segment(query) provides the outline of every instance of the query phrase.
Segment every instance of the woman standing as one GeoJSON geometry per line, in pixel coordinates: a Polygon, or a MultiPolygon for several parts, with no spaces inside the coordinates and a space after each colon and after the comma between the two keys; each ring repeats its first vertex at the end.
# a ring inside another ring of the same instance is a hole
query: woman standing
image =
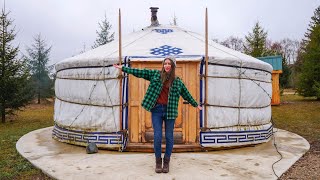
{"type": "Polygon", "coordinates": [[[141,105],[148,111],[151,111],[152,115],[152,123],[154,131],[154,149],[156,160],[156,165],[155,172],[158,173],[169,173],[169,167],[170,157],[172,152],[174,139],[173,134],[175,120],[178,115],[178,104],[180,96],[181,96],[186,100],[193,106],[201,110],[202,108],[194,99],[189,92],[180,78],[175,76],[176,61],[174,57],[170,56],[165,58],[162,62],[162,70],[139,69],[131,68],[120,65],[114,65],[114,67],[120,69],[126,73],[131,74],[139,78],[143,78],[151,82],[150,83],[141,105]],[[162,166],[161,150],[162,134],[162,126],[164,120],[165,126],[166,149],[163,161],[163,169],[162,166]]]}

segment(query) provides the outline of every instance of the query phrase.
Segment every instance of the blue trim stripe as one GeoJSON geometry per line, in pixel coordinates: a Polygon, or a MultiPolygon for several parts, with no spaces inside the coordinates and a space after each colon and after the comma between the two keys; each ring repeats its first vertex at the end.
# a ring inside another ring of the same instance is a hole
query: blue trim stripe
{"type": "MultiPolygon", "coordinates": [[[[200,98],[200,103],[203,104],[203,78],[200,78],[200,98]]],[[[203,56],[201,61],[200,68],[200,77],[201,77],[202,74],[203,76],[203,68],[204,62],[204,58],[203,56]]],[[[201,110],[200,111],[200,128],[204,127],[203,126],[203,112],[205,111],[201,110]]]]}
{"type": "Polygon", "coordinates": [[[61,127],[56,124],[55,125],[54,127],[60,130],[64,131],[68,131],[74,133],[89,134],[111,134],[120,133],[118,132],[107,132],[109,133],[99,131],[95,132],[90,132],[83,130],[82,131],[78,130],[74,130],[68,129],[61,127]]]}
{"type": "Polygon", "coordinates": [[[66,141],[72,144],[76,144],[83,143],[94,142],[98,144],[113,145],[121,145],[126,144],[125,139],[122,133],[123,132],[113,132],[109,133],[103,132],[90,132],[71,130],[60,127],[59,127],[56,123],[52,132],[52,136],[56,138],[61,141],[66,141]]]}
{"type": "MultiPolygon", "coordinates": [[[[124,111],[123,113],[124,105],[123,107],[125,96],[124,97],[125,85],[125,80],[126,82],[125,78],[123,78],[121,79],[122,83],[122,90],[121,94],[122,92],[122,97],[121,102],[122,100],[121,105],[122,103],[121,111],[122,113],[121,118],[122,130],[125,129],[124,124],[124,111]]],[[[127,55],[124,59],[124,64],[126,64],[127,55]]],[[[124,75],[125,77],[125,72],[124,75]]]]}
{"type": "Polygon", "coordinates": [[[206,144],[210,144],[219,146],[219,144],[226,144],[237,143],[237,145],[241,145],[241,143],[252,142],[258,142],[256,143],[262,142],[268,140],[272,135],[272,131],[273,127],[271,124],[270,127],[266,129],[260,130],[254,130],[234,131],[212,131],[200,132],[200,143],[201,145],[206,144]]]}
{"type": "MultiPolygon", "coordinates": [[[[129,130],[128,129],[128,108],[129,110],[128,102],[129,88],[129,79],[127,75],[126,77],[126,104],[127,102],[126,113],[125,125],[125,129],[129,130]]],[[[129,68],[130,66],[130,58],[128,58],[128,64],[127,64],[129,68]]]]}

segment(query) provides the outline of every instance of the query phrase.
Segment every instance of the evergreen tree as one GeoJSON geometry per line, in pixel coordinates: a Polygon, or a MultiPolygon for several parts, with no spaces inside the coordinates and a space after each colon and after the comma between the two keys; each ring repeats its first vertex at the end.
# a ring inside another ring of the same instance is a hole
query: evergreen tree
{"type": "Polygon", "coordinates": [[[49,97],[53,95],[53,81],[54,80],[50,79],[49,74],[53,67],[49,66],[48,66],[50,51],[51,51],[51,47],[47,47],[46,43],[44,39],[42,39],[41,34],[39,34],[34,37],[34,43],[31,48],[27,47],[27,50],[28,56],[23,57],[27,60],[32,78],[33,83],[38,101],[38,104],[40,104],[40,99],[42,98],[49,97]]]}
{"type": "Polygon", "coordinates": [[[279,83],[281,88],[289,88],[290,86],[290,77],[292,73],[292,71],[288,63],[286,58],[282,55],[282,73],[280,75],[279,79],[279,83]]]}
{"type": "Polygon", "coordinates": [[[320,98],[320,42],[320,5],[315,11],[310,23],[309,28],[306,34],[305,33],[304,46],[302,56],[302,61],[301,72],[299,75],[298,92],[302,95],[306,97],[316,96],[318,101],[320,98]]]}
{"type": "Polygon", "coordinates": [[[263,28],[260,26],[259,22],[257,22],[254,27],[251,34],[250,32],[249,35],[245,37],[246,42],[244,46],[244,51],[245,53],[254,57],[261,57],[265,56],[266,50],[266,46],[267,32],[265,32],[263,28]]]}
{"type": "Polygon", "coordinates": [[[100,30],[98,31],[97,29],[96,33],[98,37],[97,38],[95,41],[93,46],[92,47],[93,49],[105,44],[106,44],[114,40],[114,32],[112,33],[110,32],[112,27],[112,26],[107,19],[106,14],[104,20],[100,23],[98,23],[99,25],[100,30]]]}
{"type": "Polygon", "coordinates": [[[5,11],[5,8],[2,8],[0,16],[0,108],[1,120],[4,124],[6,120],[6,115],[13,114],[15,110],[19,110],[19,109],[27,104],[32,98],[32,90],[29,73],[25,62],[18,59],[17,56],[19,51],[19,47],[13,47],[12,42],[16,36],[14,27],[12,27],[13,21],[8,17],[9,13],[5,11]]]}

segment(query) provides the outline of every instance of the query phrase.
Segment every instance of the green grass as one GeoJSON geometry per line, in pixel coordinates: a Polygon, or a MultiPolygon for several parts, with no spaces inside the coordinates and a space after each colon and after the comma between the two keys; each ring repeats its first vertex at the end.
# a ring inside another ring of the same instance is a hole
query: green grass
{"type": "Polygon", "coordinates": [[[282,95],[281,98],[281,105],[272,107],[272,112],[273,120],[275,124],[275,127],[293,132],[302,136],[308,140],[309,142],[318,141],[320,140],[320,101],[318,101],[314,98],[305,98],[298,95],[282,95]]]}
{"type": "Polygon", "coordinates": [[[31,105],[27,107],[25,111],[18,112],[16,116],[8,118],[7,123],[0,123],[0,179],[35,179],[35,177],[43,179],[48,179],[41,171],[33,167],[31,163],[30,163],[19,154],[16,149],[16,143],[20,137],[29,132],[41,128],[47,127],[53,125],[53,103],[43,105],[31,105]]]}
{"type": "MultiPolygon", "coordinates": [[[[5,124],[0,123],[0,179],[50,179],[40,171],[35,168],[26,160],[21,156],[18,153],[15,146],[19,138],[28,132],[53,125],[53,103],[43,105],[38,105],[34,104],[27,107],[24,111],[18,112],[17,116],[14,117],[12,121],[8,120],[5,124]]],[[[315,98],[306,98],[296,95],[284,95],[281,97],[282,105],[272,107],[272,113],[275,127],[287,130],[298,134],[306,138],[309,142],[318,141],[320,140],[320,102],[315,100],[315,98]]]]}

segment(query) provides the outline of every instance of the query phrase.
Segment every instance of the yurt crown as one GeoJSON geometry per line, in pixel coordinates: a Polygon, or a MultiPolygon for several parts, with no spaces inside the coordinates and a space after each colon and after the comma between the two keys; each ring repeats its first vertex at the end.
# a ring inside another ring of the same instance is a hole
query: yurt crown
{"type": "Polygon", "coordinates": [[[157,12],[159,8],[157,7],[150,7],[151,11],[151,26],[159,26],[159,22],[157,18],[157,12]]]}

